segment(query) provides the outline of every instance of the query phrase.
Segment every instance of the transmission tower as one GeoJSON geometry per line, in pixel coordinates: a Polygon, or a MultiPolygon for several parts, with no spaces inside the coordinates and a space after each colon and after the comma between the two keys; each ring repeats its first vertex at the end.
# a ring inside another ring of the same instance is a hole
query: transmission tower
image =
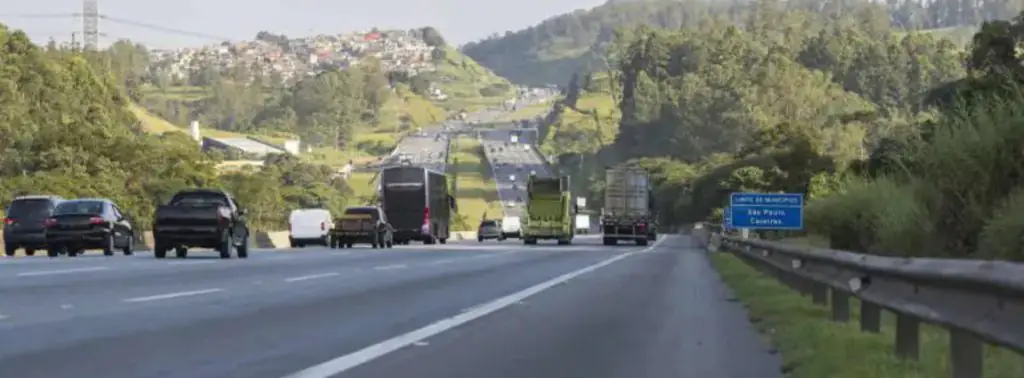
{"type": "Polygon", "coordinates": [[[99,16],[97,0],[83,0],[83,10],[82,14],[83,20],[83,41],[85,50],[93,51],[97,50],[99,37],[98,22],[99,16]]]}

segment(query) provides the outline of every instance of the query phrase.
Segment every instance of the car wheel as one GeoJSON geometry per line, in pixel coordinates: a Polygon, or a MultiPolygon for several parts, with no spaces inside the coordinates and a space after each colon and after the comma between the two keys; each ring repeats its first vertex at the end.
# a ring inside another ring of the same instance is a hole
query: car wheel
{"type": "Polygon", "coordinates": [[[122,250],[123,254],[127,256],[133,255],[134,251],[134,245],[135,241],[133,233],[132,235],[129,235],[127,241],[126,245],[122,250]]]}
{"type": "Polygon", "coordinates": [[[33,249],[26,249],[25,252],[26,255],[29,256],[34,256],[35,252],[35,250],[33,249]]]}
{"type": "Polygon", "coordinates": [[[104,244],[103,253],[106,256],[113,256],[115,252],[116,247],[115,238],[113,233],[108,233],[106,237],[104,244]]]}
{"type": "Polygon", "coordinates": [[[240,245],[236,247],[236,249],[237,257],[240,258],[244,259],[248,257],[249,239],[247,236],[240,245]]]}
{"type": "Polygon", "coordinates": [[[182,259],[187,257],[187,253],[188,251],[186,247],[175,247],[175,253],[177,258],[182,258],[182,259]]]}
{"type": "Polygon", "coordinates": [[[9,257],[13,257],[15,254],[17,250],[17,246],[15,245],[5,245],[5,255],[9,257]]]}
{"type": "Polygon", "coordinates": [[[230,259],[232,256],[234,247],[234,243],[231,235],[229,231],[224,231],[222,235],[221,245],[218,249],[220,258],[225,259],[230,259]]]}

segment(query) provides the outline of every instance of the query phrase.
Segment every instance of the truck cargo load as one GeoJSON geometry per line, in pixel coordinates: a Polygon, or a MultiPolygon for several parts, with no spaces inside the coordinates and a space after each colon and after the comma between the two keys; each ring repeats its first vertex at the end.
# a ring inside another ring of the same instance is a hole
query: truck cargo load
{"type": "Polygon", "coordinates": [[[643,168],[610,168],[606,170],[604,205],[601,223],[604,245],[616,245],[618,240],[632,240],[638,245],[647,245],[649,241],[656,239],[656,224],[653,214],[653,190],[648,172],[643,168]]]}

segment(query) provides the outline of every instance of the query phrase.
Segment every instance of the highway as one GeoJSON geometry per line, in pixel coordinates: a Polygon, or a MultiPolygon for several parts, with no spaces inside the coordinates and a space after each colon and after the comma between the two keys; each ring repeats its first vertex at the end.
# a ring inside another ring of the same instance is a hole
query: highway
{"type": "Polygon", "coordinates": [[[423,377],[428,378],[662,378],[781,378],[780,361],[760,339],[707,260],[687,236],[666,236],[650,247],[601,247],[599,239],[583,236],[570,246],[532,246],[473,243],[376,249],[256,250],[248,260],[221,260],[212,253],[199,253],[187,260],[156,260],[150,255],[104,257],[93,253],[72,260],[34,257],[0,259],[0,377],[213,378],[423,377]]]}
{"type": "Polygon", "coordinates": [[[519,143],[506,145],[513,130],[514,125],[508,125],[504,128],[481,132],[482,144],[487,158],[492,168],[499,196],[503,204],[506,216],[521,216],[523,211],[522,206],[527,197],[526,189],[527,178],[532,171],[542,177],[550,177],[552,174],[536,152],[529,150],[535,142],[535,133],[531,131],[520,132],[519,143]],[[514,206],[508,207],[510,200],[514,206]]]}

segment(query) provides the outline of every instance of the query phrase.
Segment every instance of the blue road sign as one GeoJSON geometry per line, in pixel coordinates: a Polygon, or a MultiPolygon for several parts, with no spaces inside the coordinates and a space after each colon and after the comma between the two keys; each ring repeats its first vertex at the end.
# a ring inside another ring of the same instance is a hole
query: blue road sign
{"type": "Polygon", "coordinates": [[[800,193],[785,193],[779,194],[757,193],[731,193],[730,200],[729,215],[731,227],[739,229],[790,230],[803,230],[803,215],[804,195],[800,193]]]}
{"type": "Polygon", "coordinates": [[[726,207],[723,212],[723,220],[724,218],[723,227],[725,229],[729,229],[733,228],[732,225],[732,220],[731,207],[726,207]]]}

